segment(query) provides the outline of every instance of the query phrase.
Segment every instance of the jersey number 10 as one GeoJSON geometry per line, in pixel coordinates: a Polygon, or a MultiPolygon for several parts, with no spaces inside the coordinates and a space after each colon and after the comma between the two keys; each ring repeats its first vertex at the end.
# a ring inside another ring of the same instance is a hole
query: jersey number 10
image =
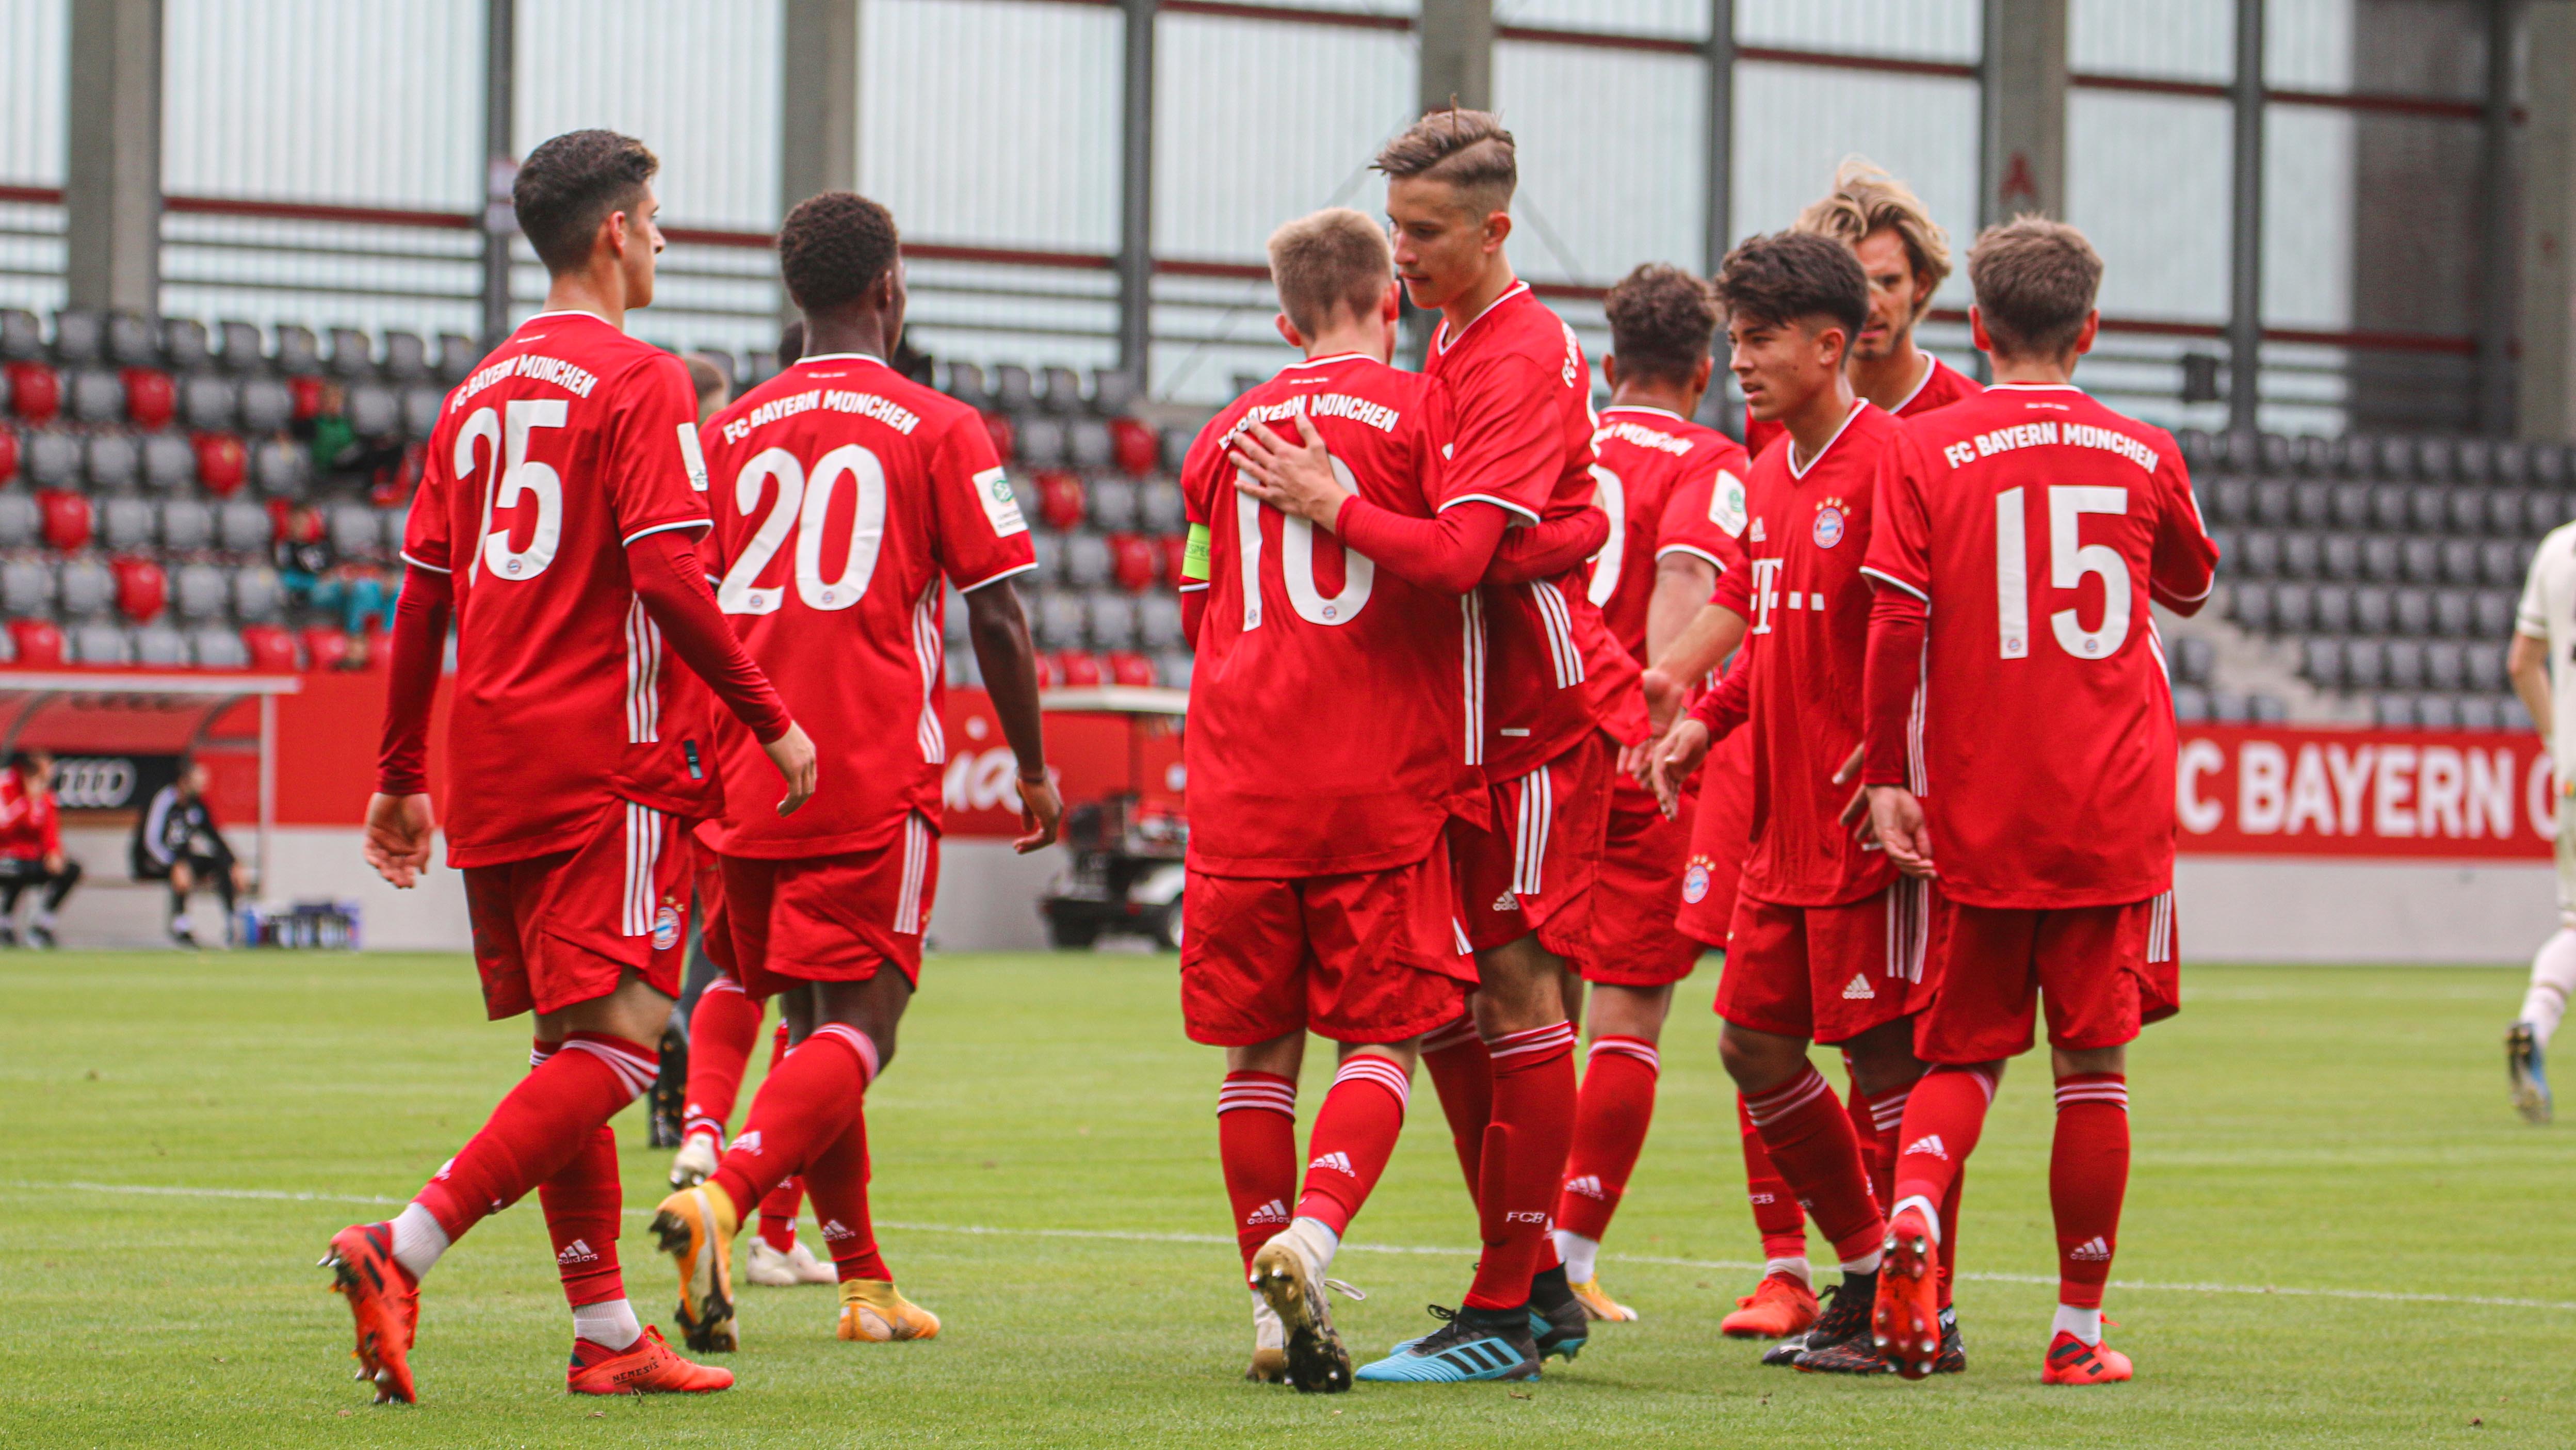
{"type": "MultiPolygon", "coordinates": [[[[2117,653],[2130,630],[2133,586],[2125,560],[2112,545],[2080,543],[2080,526],[2083,515],[2127,516],[2128,489],[2122,487],[2054,485],[2048,486],[2050,585],[2061,590],[2079,589],[2086,575],[2099,575],[2104,587],[2105,611],[2099,628],[2085,631],[2076,608],[2060,609],[2050,616],[2053,635],[2066,654],[2081,659],[2105,659],[2117,653]]],[[[2013,486],[1995,497],[1995,530],[2000,658],[2011,660],[2029,657],[2029,571],[2024,488],[2013,486]]]]}
{"type": "MultiPolygon", "coordinates": [[[[1283,516],[1281,574],[1291,606],[1300,618],[1324,626],[1346,625],[1358,616],[1373,592],[1374,561],[1344,547],[1345,578],[1341,592],[1329,598],[1322,595],[1313,571],[1314,524],[1297,516],[1283,516]]],[[[1261,515],[1265,506],[1252,495],[1237,491],[1237,506],[1244,631],[1261,627],[1260,561],[1263,545],[1261,515]]],[[[1337,481],[1349,492],[1358,493],[1354,476],[1340,458],[1329,459],[1337,481]]]]}

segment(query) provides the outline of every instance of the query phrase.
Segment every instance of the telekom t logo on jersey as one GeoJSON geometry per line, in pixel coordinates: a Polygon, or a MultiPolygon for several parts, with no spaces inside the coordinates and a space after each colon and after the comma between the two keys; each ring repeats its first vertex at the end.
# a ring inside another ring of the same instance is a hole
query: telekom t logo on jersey
{"type": "Polygon", "coordinates": [[[1784,562],[1780,556],[1752,559],[1752,596],[1756,616],[1749,632],[1758,634],[1771,632],[1771,614],[1780,597],[1777,585],[1777,577],[1784,562]]]}

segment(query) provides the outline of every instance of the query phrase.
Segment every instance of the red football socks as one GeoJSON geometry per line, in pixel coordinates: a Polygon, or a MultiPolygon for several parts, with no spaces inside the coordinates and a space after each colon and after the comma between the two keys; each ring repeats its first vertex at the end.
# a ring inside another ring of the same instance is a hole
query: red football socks
{"type": "Polygon", "coordinates": [[[575,1032],[504,1097],[482,1129],[421,1191],[415,1200],[433,1215],[451,1244],[487,1215],[506,1207],[562,1171],[594,1142],[597,1129],[655,1082],[659,1056],[653,1048],[602,1034],[575,1032]]]}
{"type": "Polygon", "coordinates": [[[1559,1022],[1501,1036],[1487,1043],[1492,1072],[1493,1116],[1482,1145],[1479,1203],[1483,1250],[1465,1305],[1480,1309],[1507,1309],[1526,1304],[1548,1237],[1550,1210],[1557,1195],[1573,1133],[1577,1087],[1573,1058],[1575,1032],[1570,1022],[1559,1022]]]}
{"type": "Polygon", "coordinates": [[[874,1238],[869,1200],[870,1164],[863,1107],[850,1120],[843,1132],[808,1164],[803,1176],[839,1281],[866,1280],[892,1281],[874,1238]]]}
{"type": "Polygon", "coordinates": [[[1747,1196],[1766,1259],[1804,1259],[1807,1250],[1805,1216],[1793,1191],[1775,1168],[1747,1107],[1745,1097],[1738,1092],[1739,1130],[1746,1175],[1747,1196]]]}
{"type": "MultiPolygon", "coordinates": [[[[569,1305],[577,1307],[625,1298],[616,1243],[622,1224],[622,1193],[613,1131],[603,1123],[561,1171],[538,1186],[541,1207],[556,1254],[560,1279],[569,1305]]],[[[535,1039],[530,1060],[531,1069],[541,1066],[561,1047],[561,1042],[535,1039]]]]}
{"type": "Polygon", "coordinates": [[[762,1240],[779,1253],[790,1253],[796,1244],[796,1220],[805,1195],[804,1179],[800,1175],[787,1178],[765,1196],[760,1203],[758,1233],[762,1240]]]}
{"type": "Polygon", "coordinates": [[[1382,1174],[1401,1131],[1411,1083],[1405,1069],[1394,1060],[1374,1053],[1359,1053],[1342,1062],[1318,1112],[1309,1141],[1309,1158],[1295,1216],[1319,1219],[1337,1235],[1343,1235],[1382,1174]]]}
{"type": "Polygon", "coordinates": [[[1493,1116],[1494,1086],[1488,1049],[1477,1032],[1471,1015],[1462,1015],[1456,1022],[1425,1035],[1420,1050],[1421,1062],[1431,1080],[1452,1136],[1453,1146],[1473,1202],[1479,1194],[1482,1180],[1481,1155],[1485,1129],[1493,1116]]]}
{"type": "Polygon", "coordinates": [[[767,1077],[755,1098],[744,1128],[709,1179],[741,1214],[806,1165],[839,1138],[859,1112],[877,1065],[877,1051],[868,1036],[848,1024],[830,1023],[811,1031],[767,1077]]]}
{"type": "Polygon", "coordinates": [[[1884,1221],[1869,1190],[1859,1141],[1849,1114],[1824,1078],[1810,1063],[1784,1084],[1746,1096],[1745,1108],[1760,1131],[1774,1165],[1831,1243],[1841,1264],[1875,1259],[1884,1235],[1884,1221]]]}
{"type": "Polygon", "coordinates": [[[710,1132],[722,1144],[736,1103],[750,1052],[756,1040],[763,1013],[763,1005],[750,999],[732,976],[718,976],[704,988],[689,1019],[689,1068],[685,1094],[684,1136],[710,1132]]]}
{"type": "MultiPolygon", "coordinates": [[[[1903,1144],[1896,1167],[1895,1201],[1920,1198],[1933,1205],[1949,1204],[1958,1173],[1977,1144],[1997,1080],[1984,1070],[1937,1064],[1912,1087],[1900,1133],[1903,1144]]],[[[1935,1227],[1947,1239],[1947,1223],[1935,1227]]]]}
{"type": "Polygon", "coordinates": [[[2056,1119],[2050,1169],[2050,1194],[2059,1249],[2061,1279],[2060,1304],[2079,1309],[2099,1309],[2114,1254],[2130,1159],[2130,1130],[2124,1074],[2089,1073],[2060,1078],[2056,1085],[2056,1119]]]}
{"type": "Polygon", "coordinates": [[[1292,1218],[1290,1200],[1297,1190],[1295,1123],[1296,1086],[1292,1078],[1260,1071],[1239,1071],[1226,1074],[1218,1098],[1218,1131],[1221,1163],[1247,1278],[1254,1253],[1275,1233],[1288,1227],[1292,1218]]]}
{"type": "Polygon", "coordinates": [[[1589,1049],[1577,1100],[1573,1140],[1554,1214],[1557,1228],[1596,1241],[1601,1239],[1616,1211],[1639,1156],[1651,1122],[1659,1073],[1659,1054],[1653,1041],[1633,1036],[1611,1035],[1595,1038],[1589,1049]]]}

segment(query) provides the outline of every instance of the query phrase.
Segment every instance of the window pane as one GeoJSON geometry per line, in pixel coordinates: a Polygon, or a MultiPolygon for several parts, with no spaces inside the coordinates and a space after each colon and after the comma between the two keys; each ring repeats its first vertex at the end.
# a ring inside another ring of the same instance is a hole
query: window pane
{"type": "Polygon", "coordinates": [[[2227,102],[2078,89],[2069,96],[2068,219],[2085,230],[2106,263],[2100,306],[2109,316],[2223,322],[2229,303],[2232,125],[2227,102]]]}
{"type": "Polygon", "coordinates": [[[1982,55],[1982,6],[1979,0],[1737,0],[1736,36],[1740,45],[1975,63],[1982,55]]]}
{"type": "Polygon", "coordinates": [[[1706,38],[1710,11],[1708,0],[1494,0],[1494,17],[1496,25],[1581,30],[1698,40],[1706,38]]]}
{"type": "Polygon", "coordinates": [[[1964,249],[1976,226],[1979,94],[1974,82],[1816,67],[1746,63],[1737,67],[1732,225],[1737,239],[1790,226],[1800,210],[1829,191],[1839,162],[1861,154],[1909,184],[1952,238],[1956,270],[1937,296],[1946,305],[1965,306],[1964,249]]]}
{"type": "Polygon", "coordinates": [[[666,224],[766,231],[777,223],[779,26],[776,6],[743,7],[700,0],[520,0],[514,126],[520,156],[555,134],[586,127],[606,127],[639,137],[659,155],[663,167],[656,182],[666,224]]]}
{"type": "Polygon", "coordinates": [[[2070,65],[2073,71],[2222,83],[2233,76],[2235,0],[2158,0],[2148,5],[2135,0],[2071,0],[2069,18],[2070,65]]]}
{"type": "Polygon", "coordinates": [[[1511,256],[1521,275],[1542,279],[1607,283],[1644,261],[1668,261],[1698,269],[1703,263],[1706,70],[1696,57],[1557,45],[1501,43],[1496,46],[1494,89],[1516,138],[1520,173],[1511,256]],[[1605,108],[1601,99],[1612,95],[1620,104],[1605,108]]]}

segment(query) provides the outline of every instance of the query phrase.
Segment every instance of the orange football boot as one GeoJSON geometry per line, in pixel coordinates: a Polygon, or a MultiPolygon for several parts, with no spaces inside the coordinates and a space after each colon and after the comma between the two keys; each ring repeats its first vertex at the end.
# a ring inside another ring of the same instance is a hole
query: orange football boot
{"type": "Polygon", "coordinates": [[[1814,1324],[1818,1315],[1818,1299],[1808,1283],[1792,1274],[1776,1273],[1766,1276],[1751,1295],[1738,1297],[1736,1310],[1721,1322],[1721,1333],[1729,1337],[1779,1339],[1803,1333],[1814,1324]]]}
{"type": "Polygon", "coordinates": [[[887,1342],[936,1338],[942,1326],[936,1314],[909,1301],[888,1280],[850,1280],[840,1283],[841,1308],[836,1333],[840,1341],[887,1342]]]}
{"type": "Polygon", "coordinates": [[[2132,1361],[2125,1354],[2102,1345],[2088,1345],[2070,1332],[2061,1331],[2054,1338],[2045,1356],[2042,1383],[2049,1385],[2085,1385],[2130,1381],[2134,1375],[2132,1361]]]}
{"type": "Polygon", "coordinates": [[[1901,1209],[1890,1226],[1878,1274],[1871,1323],[1874,1343],[1903,1379],[1920,1380],[1933,1375],[1942,1350],[1937,1252],[1931,1229],[1920,1208],[1901,1209]]]}
{"type": "Polygon", "coordinates": [[[333,1291],[345,1296],[355,1324],[355,1356],[360,1366],[356,1379],[373,1383],[376,1403],[414,1403],[415,1385],[406,1360],[416,1331],[418,1308],[416,1280],[392,1255],[390,1223],[348,1226],[334,1236],[320,1265],[334,1271],[333,1291]]]}
{"type": "Polygon", "coordinates": [[[613,1351],[588,1340],[577,1340],[567,1371],[566,1386],[568,1393],[595,1395],[666,1393],[708,1393],[730,1389],[736,1381],[730,1369],[694,1364],[673,1352],[655,1327],[647,1325],[637,1342],[624,1351],[613,1351]]]}

